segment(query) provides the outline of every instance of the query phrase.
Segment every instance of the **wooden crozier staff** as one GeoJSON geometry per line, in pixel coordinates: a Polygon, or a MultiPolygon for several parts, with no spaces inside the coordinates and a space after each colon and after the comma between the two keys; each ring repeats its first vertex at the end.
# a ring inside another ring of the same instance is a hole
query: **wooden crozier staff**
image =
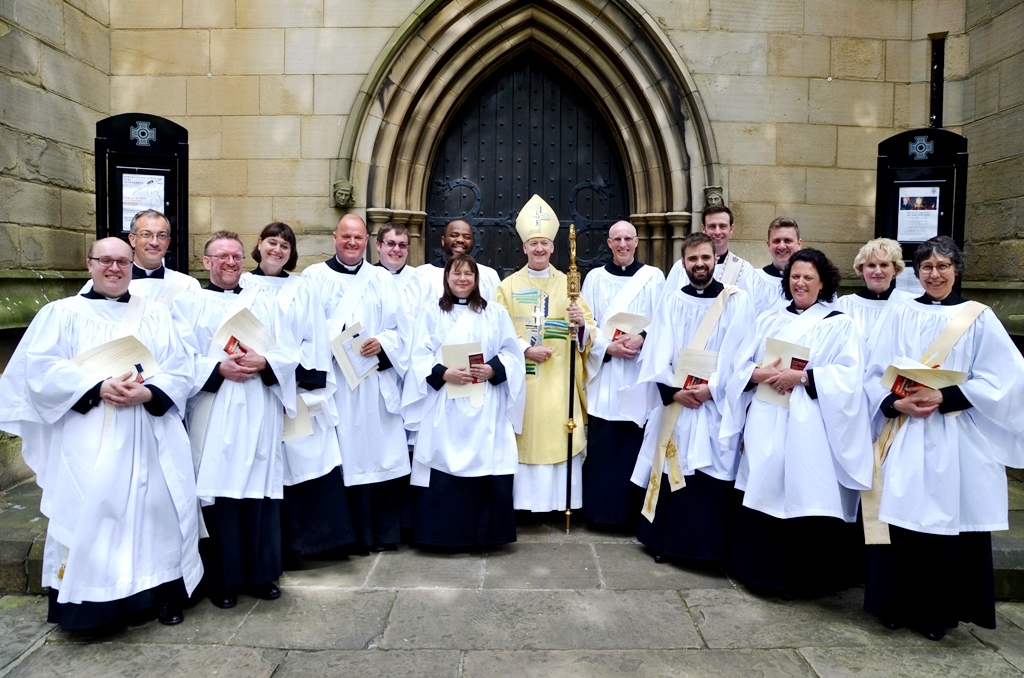
{"type": "MultiPolygon", "coordinates": [[[[574,430],[577,426],[574,420],[575,371],[577,354],[578,328],[570,314],[568,322],[568,331],[570,344],[569,365],[568,418],[566,423],[567,433],[566,502],[566,534],[570,533],[571,515],[571,498],[573,443],[574,430]]],[[[570,264],[567,276],[567,293],[570,302],[570,306],[575,304],[580,295],[581,284],[580,277],[576,264],[576,233],[574,224],[570,224],[569,236],[570,258],[570,264]]]]}

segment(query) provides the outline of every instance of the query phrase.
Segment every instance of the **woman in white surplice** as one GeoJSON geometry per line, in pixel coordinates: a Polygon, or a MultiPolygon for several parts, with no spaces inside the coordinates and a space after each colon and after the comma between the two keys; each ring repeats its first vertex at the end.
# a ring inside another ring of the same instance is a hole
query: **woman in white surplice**
{"type": "Polygon", "coordinates": [[[411,485],[418,488],[414,503],[413,542],[422,546],[452,550],[477,549],[516,541],[512,488],[518,457],[515,434],[520,430],[523,415],[525,364],[514,325],[504,307],[486,301],[480,296],[478,267],[473,257],[462,255],[449,259],[444,270],[444,297],[424,310],[416,329],[409,370],[404,383],[402,413],[409,429],[418,431],[413,457],[411,485]],[[468,367],[445,366],[444,347],[475,343],[480,345],[469,349],[471,356],[479,351],[483,360],[468,367]],[[450,397],[447,387],[475,383],[482,383],[482,397],[450,397]]]}
{"type": "Polygon", "coordinates": [[[779,305],[761,314],[740,353],[743,357],[729,383],[729,394],[751,404],[724,412],[721,440],[731,443],[743,430],[743,449],[735,486],[745,494],[738,510],[728,562],[730,569],[747,587],[787,597],[823,593],[851,585],[861,573],[863,539],[856,525],[860,491],[871,487],[872,459],[868,412],[862,384],[863,372],[861,342],[852,318],[827,306],[839,285],[840,271],[818,250],[806,249],[794,254],[785,268],[782,287],[790,306],[779,305]],[[806,365],[783,368],[778,360],[765,361],[766,343],[772,338],[810,349],[806,365]],[[771,392],[789,395],[788,403],[778,404],[761,399],[771,392]],[[764,384],[756,398],[753,389],[764,384]]]}
{"type": "Polygon", "coordinates": [[[909,292],[896,288],[896,277],[902,273],[905,267],[902,257],[902,247],[899,242],[886,238],[876,238],[863,245],[854,259],[854,271],[865,281],[866,287],[852,294],[845,295],[836,300],[835,309],[851,316],[860,331],[865,347],[865,357],[876,342],[876,329],[890,312],[896,300],[913,298],[909,292]]]}

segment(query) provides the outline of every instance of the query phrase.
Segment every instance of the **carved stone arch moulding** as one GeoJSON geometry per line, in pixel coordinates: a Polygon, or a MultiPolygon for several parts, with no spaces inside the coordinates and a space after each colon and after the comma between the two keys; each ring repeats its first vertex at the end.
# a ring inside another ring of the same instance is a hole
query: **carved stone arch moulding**
{"type": "Polygon", "coordinates": [[[665,257],[665,237],[675,240],[654,215],[690,213],[701,205],[703,186],[720,184],[718,160],[707,114],[693,80],[673,45],[655,20],[634,0],[559,0],[531,3],[514,0],[429,0],[420,5],[399,28],[366,77],[350,113],[339,153],[335,181],[351,181],[357,204],[381,216],[392,211],[405,215],[422,215],[427,201],[430,166],[449,118],[475,87],[511,58],[525,50],[535,50],[570,75],[592,96],[616,137],[625,166],[631,213],[646,216],[659,245],[649,250],[652,263],[665,257]]]}

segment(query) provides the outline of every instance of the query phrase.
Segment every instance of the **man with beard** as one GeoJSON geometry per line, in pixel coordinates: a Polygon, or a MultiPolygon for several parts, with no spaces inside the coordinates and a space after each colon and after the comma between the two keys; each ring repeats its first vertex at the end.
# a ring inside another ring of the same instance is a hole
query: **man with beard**
{"type": "MultiPolygon", "coordinates": [[[[725,285],[736,285],[744,290],[753,269],[749,262],[730,252],[730,239],[735,229],[733,215],[730,209],[724,205],[716,204],[707,206],[702,213],[702,232],[710,237],[714,243],[716,262],[714,278],[725,285]]],[[[662,289],[664,295],[677,290],[686,283],[683,263],[681,258],[675,262],[666,280],[666,284],[662,289]]]]}
{"type": "Polygon", "coordinates": [[[400,415],[401,383],[408,365],[408,354],[405,343],[410,333],[398,290],[390,273],[364,261],[364,254],[369,238],[365,223],[357,214],[347,214],[340,219],[334,234],[336,256],[306,269],[303,274],[319,291],[327,318],[328,341],[332,340],[349,327],[360,323],[358,351],[363,358],[375,358],[379,365],[352,388],[336,360],[334,368],[338,386],[334,394],[340,421],[336,429],[342,455],[342,469],[356,536],[363,546],[373,551],[394,550],[400,540],[401,504],[407,488],[410,463],[403,420],[400,415]]]}
{"type": "MultiPolygon", "coordinates": [[[[474,243],[474,231],[469,223],[461,219],[456,219],[448,224],[441,239],[443,257],[415,269],[415,273],[405,292],[406,307],[414,310],[422,305],[435,305],[444,293],[443,284],[443,270],[446,263],[452,256],[462,254],[473,255],[474,243]]],[[[481,295],[486,301],[492,301],[500,281],[496,270],[477,261],[480,274],[479,287],[481,295]]]]}
{"type": "Polygon", "coordinates": [[[638,358],[647,333],[621,333],[607,324],[615,315],[625,312],[651,319],[659,300],[664,277],[659,269],[639,262],[634,257],[638,242],[635,228],[628,221],[619,221],[610,228],[607,243],[612,252],[613,261],[588,273],[582,287],[582,295],[592,310],[597,328],[587,360],[586,402],[588,417],[588,455],[583,468],[583,491],[587,517],[593,524],[611,527],[623,527],[635,524],[638,513],[639,497],[629,478],[643,439],[643,428],[620,414],[618,390],[636,383],[640,368],[638,358]]]}
{"type": "Polygon", "coordinates": [[[761,269],[751,271],[743,288],[750,294],[757,314],[762,313],[785,301],[782,286],[783,273],[792,255],[801,249],[802,243],[798,223],[789,217],[778,217],[769,224],[767,246],[773,261],[761,269]]]}
{"type": "MultiPolygon", "coordinates": [[[[171,241],[170,224],[166,216],[157,211],[149,209],[136,213],[131,222],[128,240],[133,252],[129,290],[131,294],[147,297],[168,305],[179,294],[187,290],[196,291],[200,289],[199,281],[186,274],[169,269],[163,263],[171,241]]],[[[92,287],[92,280],[82,288],[81,293],[88,292],[92,287]]]]}
{"type": "Polygon", "coordinates": [[[42,584],[50,590],[48,621],[92,638],[157,616],[166,625],[184,620],[176,590],[192,592],[203,574],[198,552],[198,510],[187,436],[179,418],[193,381],[189,357],[166,306],[129,293],[131,249],[117,237],[95,241],[88,253],[87,265],[93,284],[89,292],[46,304],[32,321],[0,379],[0,429],[23,437],[22,452],[42,491],[41,509],[49,520],[43,556],[42,584]],[[115,340],[134,336],[145,355],[137,353],[135,369],[83,361],[83,354],[115,340]]]}
{"type": "Polygon", "coordinates": [[[694,562],[721,562],[726,556],[733,513],[741,498],[733,488],[738,462],[738,448],[720,445],[719,434],[723,412],[730,406],[725,393],[742,338],[756,320],[748,295],[734,286],[726,286],[712,278],[716,263],[713,240],[705,234],[691,234],[684,240],[682,258],[689,284],[663,297],[642,352],[639,384],[623,394],[624,409],[639,423],[647,420],[643,443],[631,480],[647,490],[636,535],[653,552],[658,563],[664,558],[694,562]],[[678,362],[695,352],[712,352],[706,371],[678,369],[678,362]]]}
{"type": "Polygon", "coordinates": [[[296,414],[296,371],[300,351],[290,329],[282,326],[277,299],[253,286],[244,289],[238,285],[244,262],[242,243],[236,233],[221,231],[213,233],[204,248],[203,264],[210,273],[210,283],[202,291],[178,296],[172,305],[175,313],[192,331],[182,331],[194,349],[196,382],[187,420],[196,467],[197,491],[210,537],[201,543],[211,603],[223,609],[235,607],[239,592],[270,600],[281,597],[274,580],[282,574],[280,507],[283,495],[282,410],[292,417],[296,414]],[[233,336],[239,343],[234,349],[215,340],[224,321],[246,308],[272,339],[272,345],[258,347],[251,336],[233,336]]]}

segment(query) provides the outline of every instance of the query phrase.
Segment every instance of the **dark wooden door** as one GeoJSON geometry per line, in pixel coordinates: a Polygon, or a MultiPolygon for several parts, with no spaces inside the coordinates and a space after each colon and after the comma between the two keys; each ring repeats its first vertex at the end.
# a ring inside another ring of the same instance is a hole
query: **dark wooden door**
{"type": "Polygon", "coordinates": [[[536,53],[526,53],[514,60],[483,83],[459,111],[455,111],[433,163],[425,232],[427,260],[441,256],[440,237],[447,222],[463,217],[475,228],[475,258],[497,269],[502,278],[525,265],[526,258],[514,226],[518,212],[534,192],[546,200],[557,213],[561,224],[552,263],[564,272],[568,267],[568,226],[573,222],[577,230],[577,264],[583,273],[610,260],[610,253],[605,243],[608,227],[616,221],[628,218],[628,198],[621,158],[607,124],[584,91],[563,73],[536,53]]]}

